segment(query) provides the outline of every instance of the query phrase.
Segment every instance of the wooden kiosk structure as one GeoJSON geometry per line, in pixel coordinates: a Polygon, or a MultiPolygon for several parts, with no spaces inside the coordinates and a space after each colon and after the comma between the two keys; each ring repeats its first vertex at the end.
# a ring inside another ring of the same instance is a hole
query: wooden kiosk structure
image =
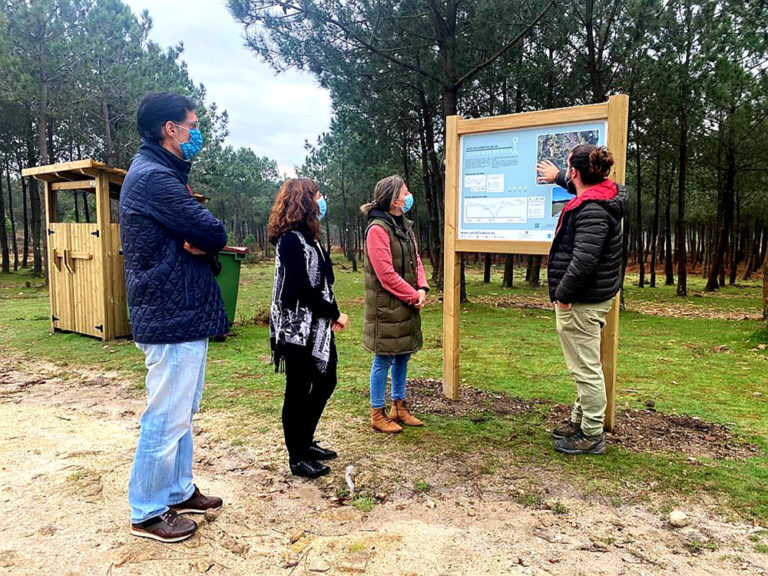
{"type": "MultiPolygon", "coordinates": [[[[451,116],[446,119],[446,167],[444,249],[444,311],[443,344],[444,352],[443,371],[444,395],[455,400],[459,394],[460,330],[460,253],[475,252],[547,255],[551,246],[553,234],[531,234],[530,238],[500,239],[501,234],[489,233],[486,238],[477,233],[473,238],[462,237],[460,211],[469,209],[461,203],[464,187],[478,186],[487,192],[491,191],[491,179],[477,170],[473,172],[463,165],[463,140],[474,135],[510,132],[508,154],[522,156],[527,150],[518,150],[518,139],[512,132],[535,128],[543,132],[576,129],[579,123],[599,123],[604,133],[604,142],[613,154],[615,162],[611,177],[618,185],[625,182],[628,111],[629,99],[627,95],[611,96],[607,103],[474,119],[464,119],[459,116],[451,116]],[[475,178],[478,174],[482,179],[478,185],[475,178]]],[[[601,343],[601,352],[608,402],[605,425],[608,430],[612,430],[615,416],[615,392],[619,311],[617,298],[608,316],[601,343]]],[[[504,165],[505,159],[497,155],[496,158],[473,158],[473,166],[504,165]]],[[[493,191],[497,193],[505,190],[504,177],[494,173],[493,191]]],[[[491,205],[492,200],[483,199],[479,207],[493,214],[492,210],[501,210],[500,204],[491,205]]],[[[493,146],[478,146],[476,154],[498,154],[493,146]]],[[[520,170],[535,170],[535,158],[531,167],[526,161],[520,170]]],[[[538,210],[546,209],[542,198],[538,198],[538,210]]],[[[517,165],[513,157],[506,165],[517,165]]]]}
{"type": "Polygon", "coordinates": [[[43,184],[46,213],[47,252],[50,290],[51,330],[75,332],[107,340],[132,334],[127,312],[123,258],[120,252],[120,237],[118,206],[121,188],[126,172],[89,159],[79,161],[29,168],[22,171],[22,176],[32,176],[43,184]]]}

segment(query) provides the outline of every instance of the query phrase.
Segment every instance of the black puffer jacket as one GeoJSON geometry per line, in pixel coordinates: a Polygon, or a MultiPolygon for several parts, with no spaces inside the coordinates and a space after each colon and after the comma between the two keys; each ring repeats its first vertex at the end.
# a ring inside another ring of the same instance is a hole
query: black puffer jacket
{"type": "MultiPolygon", "coordinates": [[[[605,200],[586,200],[580,205],[564,213],[550,251],[548,262],[548,280],[550,300],[565,303],[596,303],[608,300],[618,294],[622,279],[621,269],[623,261],[622,222],[626,209],[627,195],[623,186],[617,186],[618,190],[613,198],[605,200]]],[[[557,184],[564,185],[564,179],[560,176],[557,184]]]]}
{"type": "Polygon", "coordinates": [[[120,199],[121,238],[124,254],[126,285],[133,335],[136,342],[148,344],[185,342],[214,337],[228,332],[229,325],[220,290],[207,258],[192,255],[183,248],[185,240],[208,254],[214,255],[226,245],[227,235],[223,224],[193,198],[187,185],[190,165],[155,143],[143,140],[125,179],[120,199]]]}

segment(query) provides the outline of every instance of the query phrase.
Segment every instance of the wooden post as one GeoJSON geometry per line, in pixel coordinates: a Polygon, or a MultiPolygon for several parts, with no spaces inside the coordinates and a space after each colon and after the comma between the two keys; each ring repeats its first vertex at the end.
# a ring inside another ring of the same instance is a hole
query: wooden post
{"type": "MultiPolygon", "coordinates": [[[[619,325],[619,297],[617,296],[607,317],[601,340],[601,359],[605,381],[607,403],[604,426],[606,430],[613,431],[615,423],[615,407],[617,372],[619,325]]],[[[628,112],[629,99],[628,95],[617,95],[609,97],[608,108],[608,131],[606,140],[607,146],[614,156],[614,165],[611,177],[618,184],[624,184],[626,173],[626,159],[628,112]]]]}
{"type": "Polygon", "coordinates": [[[604,423],[604,428],[612,432],[615,424],[615,406],[618,344],[619,326],[619,311],[620,299],[617,295],[606,318],[606,323],[602,333],[601,342],[601,360],[605,382],[607,404],[604,423]]]}
{"type": "MultiPolygon", "coordinates": [[[[56,327],[54,318],[58,315],[58,309],[57,295],[59,289],[57,281],[52,281],[54,275],[51,269],[55,262],[54,243],[49,240],[46,244],[48,253],[48,259],[49,297],[51,313],[51,334],[55,332],[56,327]]],[[[44,192],[45,214],[45,218],[43,234],[48,236],[51,229],[54,211],[57,211],[55,192],[52,191],[48,182],[41,182],[44,192]]]]}
{"type": "Polygon", "coordinates": [[[443,390],[446,397],[458,400],[459,388],[459,353],[460,331],[460,259],[456,249],[456,243],[458,220],[457,200],[459,172],[459,159],[458,116],[448,116],[446,120],[446,173],[445,196],[444,259],[443,330],[443,390]]]}
{"type": "Polygon", "coordinates": [[[96,204],[98,232],[96,253],[98,281],[94,289],[102,328],[101,335],[102,340],[110,340],[114,338],[114,323],[111,318],[110,310],[113,291],[110,262],[108,252],[110,248],[109,244],[110,234],[110,215],[109,182],[106,172],[100,171],[96,180],[96,204]]]}

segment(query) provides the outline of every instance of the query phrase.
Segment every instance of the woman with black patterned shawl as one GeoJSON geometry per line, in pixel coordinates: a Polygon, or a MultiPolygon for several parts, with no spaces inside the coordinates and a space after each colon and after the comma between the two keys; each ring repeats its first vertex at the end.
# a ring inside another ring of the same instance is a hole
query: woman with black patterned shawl
{"type": "Polygon", "coordinates": [[[334,275],[330,257],[320,243],[320,220],[324,215],[326,203],[314,181],[307,179],[288,179],[279,191],[270,215],[268,229],[270,240],[276,247],[274,286],[270,315],[270,343],[276,371],[285,371],[286,386],[282,417],[285,440],[292,474],[312,478],[327,474],[331,468],[319,461],[336,458],[335,451],[320,447],[314,440],[314,433],[325,406],[336,385],[337,355],[333,332],[349,327],[349,317],[339,311],[333,292],[334,275]]]}

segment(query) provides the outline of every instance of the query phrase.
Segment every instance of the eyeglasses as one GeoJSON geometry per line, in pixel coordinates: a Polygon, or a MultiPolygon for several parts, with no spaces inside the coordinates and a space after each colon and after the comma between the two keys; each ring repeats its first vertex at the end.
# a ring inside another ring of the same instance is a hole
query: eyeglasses
{"type": "Polygon", "coordinates": [[[195,129],[199,129],[199,122],[194,122],[186,123],[188,122],[178,123],[174,122],[175,125],[181,128],[183,128],[187,130],[195,129]],[[183,126],[183,124],[188,124],[189,126],[190,127],[183,126]]]}

